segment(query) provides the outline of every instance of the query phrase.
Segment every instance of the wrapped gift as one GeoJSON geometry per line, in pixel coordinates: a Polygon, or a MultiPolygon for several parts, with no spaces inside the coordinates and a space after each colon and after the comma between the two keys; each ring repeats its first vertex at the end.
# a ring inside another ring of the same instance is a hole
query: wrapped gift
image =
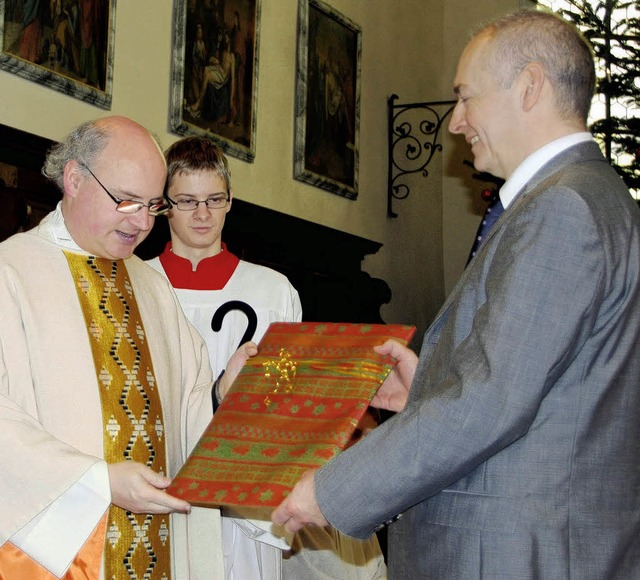
{"type": "Polygon", "coordinates": [[[280,503],[306,470],[319,467],[345,448],[375,393],[395,364],[393,358],[376,354],[372,348],[392,338],[406,345],[413,335],[415,327],[389,324],[304,323],[272,323],[258,346],[258,354],[246,362],[198,443],[168,489],[171,494],[199,506],[275,507],[280,503]]]}

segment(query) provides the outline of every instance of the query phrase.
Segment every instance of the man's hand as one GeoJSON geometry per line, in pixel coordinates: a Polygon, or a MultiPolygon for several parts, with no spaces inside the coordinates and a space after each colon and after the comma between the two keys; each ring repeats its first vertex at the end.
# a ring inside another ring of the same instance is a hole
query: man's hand
{"type": "Polygon", "coordinates": [[[371,406],[395,412],[402,411],[405,407],[412,381],[417,367],[418,357],[413,351],[393,339],[389,339],[384,344],[374,347],[374,351],[379,354],[390,355],[399,362],[390,373],[372,399],[371,406]]]}
{"type": "Polygon", "coordinates": [[[324,517],[316,501],[315,492],[314,477],[317,470],[309,470],[304,473],[300,480],[286,498],[272,513],[271,518],[274,523],[278,525],[283,525],[288,532],[295,532],[306,526],[317,527],[324,527],[328,525],[327,521],[324,517]]]}
{"type": "Polygon", "coordinates": [[[258,351],[257,346],[254,342],[246,342],[235,351],[230,358],[226,366],[225,371],[218,385],[218,392],[221,399],[225,396],[237,376],[245,363],[248,359],[256,355],[258,351]]]}
{"type": "Polygon", "coordinates": [[[171,482],[170,478],[155,472],[141,463],[130,461],[125,461],[108,465],[110,484],[113,504],[126,510],[136,513],[158,514],[175,512],[190,513],[191,507],[189,503],[174,497],[164,491],[171,482]]]}

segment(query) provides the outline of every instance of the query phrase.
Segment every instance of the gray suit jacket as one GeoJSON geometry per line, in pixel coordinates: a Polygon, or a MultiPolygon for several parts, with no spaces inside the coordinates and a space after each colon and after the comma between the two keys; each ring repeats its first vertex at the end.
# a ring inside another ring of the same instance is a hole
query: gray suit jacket
{"type": "Polygon", "coordinates": [[[366,537],[381,523],[402,512],[401,519],[389,527],[389,578],[591,580],[640,578],[640,355],[640,213],[625,187],[593,142],[572,146],[539,171],[500,219],[426,333],[407,407],[327,465],[316,476],[316,498],[329,523],[356,537],[366,537]]]}

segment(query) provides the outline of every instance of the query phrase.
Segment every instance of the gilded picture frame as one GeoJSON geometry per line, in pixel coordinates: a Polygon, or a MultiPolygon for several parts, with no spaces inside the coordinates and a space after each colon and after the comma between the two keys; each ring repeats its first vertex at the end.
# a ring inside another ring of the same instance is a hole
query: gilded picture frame
{"type": "Polygon", "coordinates": [[[0,68],[24,78],[96,106],[107,110],[111,109],[115,27],[115,12],[116,0],[6,0],[0,3],[0,68]]]}
{"type": "Polygon", "coordinates": [[[177,134],[206,136],[218,144],[227,154],[251,163],[255,158],[259,39],[261,0],[174,0],[174,30],[169,123],[171,131],[177,134]]]}
{"type": "Polygon", "coordinates": [[[321,0],[299,0],[297,61],[295,101],[294,178],[353,200],[358,196],[359,174],[360,77],[362,34],[358,25],[321,0]]]}

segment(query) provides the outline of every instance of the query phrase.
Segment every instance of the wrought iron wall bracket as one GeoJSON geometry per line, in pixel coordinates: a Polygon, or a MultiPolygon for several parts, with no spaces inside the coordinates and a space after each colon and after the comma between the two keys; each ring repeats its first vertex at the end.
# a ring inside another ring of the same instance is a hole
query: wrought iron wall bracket
{"type": "Polygon", "coordinates": [[[437,140],[444,121],[452,113],[456,100],[401,104],[396,102],[399,96],[392,94],[388,99],[388,194],[387,213],[388,217],[398,217],[393,210],[393,199],[402,200],[409,196],[410,188],[405,177],[420,172],[425,178],[428,174],[427,167],[436,151],[442,151],[442,146],[437,140]]]}

